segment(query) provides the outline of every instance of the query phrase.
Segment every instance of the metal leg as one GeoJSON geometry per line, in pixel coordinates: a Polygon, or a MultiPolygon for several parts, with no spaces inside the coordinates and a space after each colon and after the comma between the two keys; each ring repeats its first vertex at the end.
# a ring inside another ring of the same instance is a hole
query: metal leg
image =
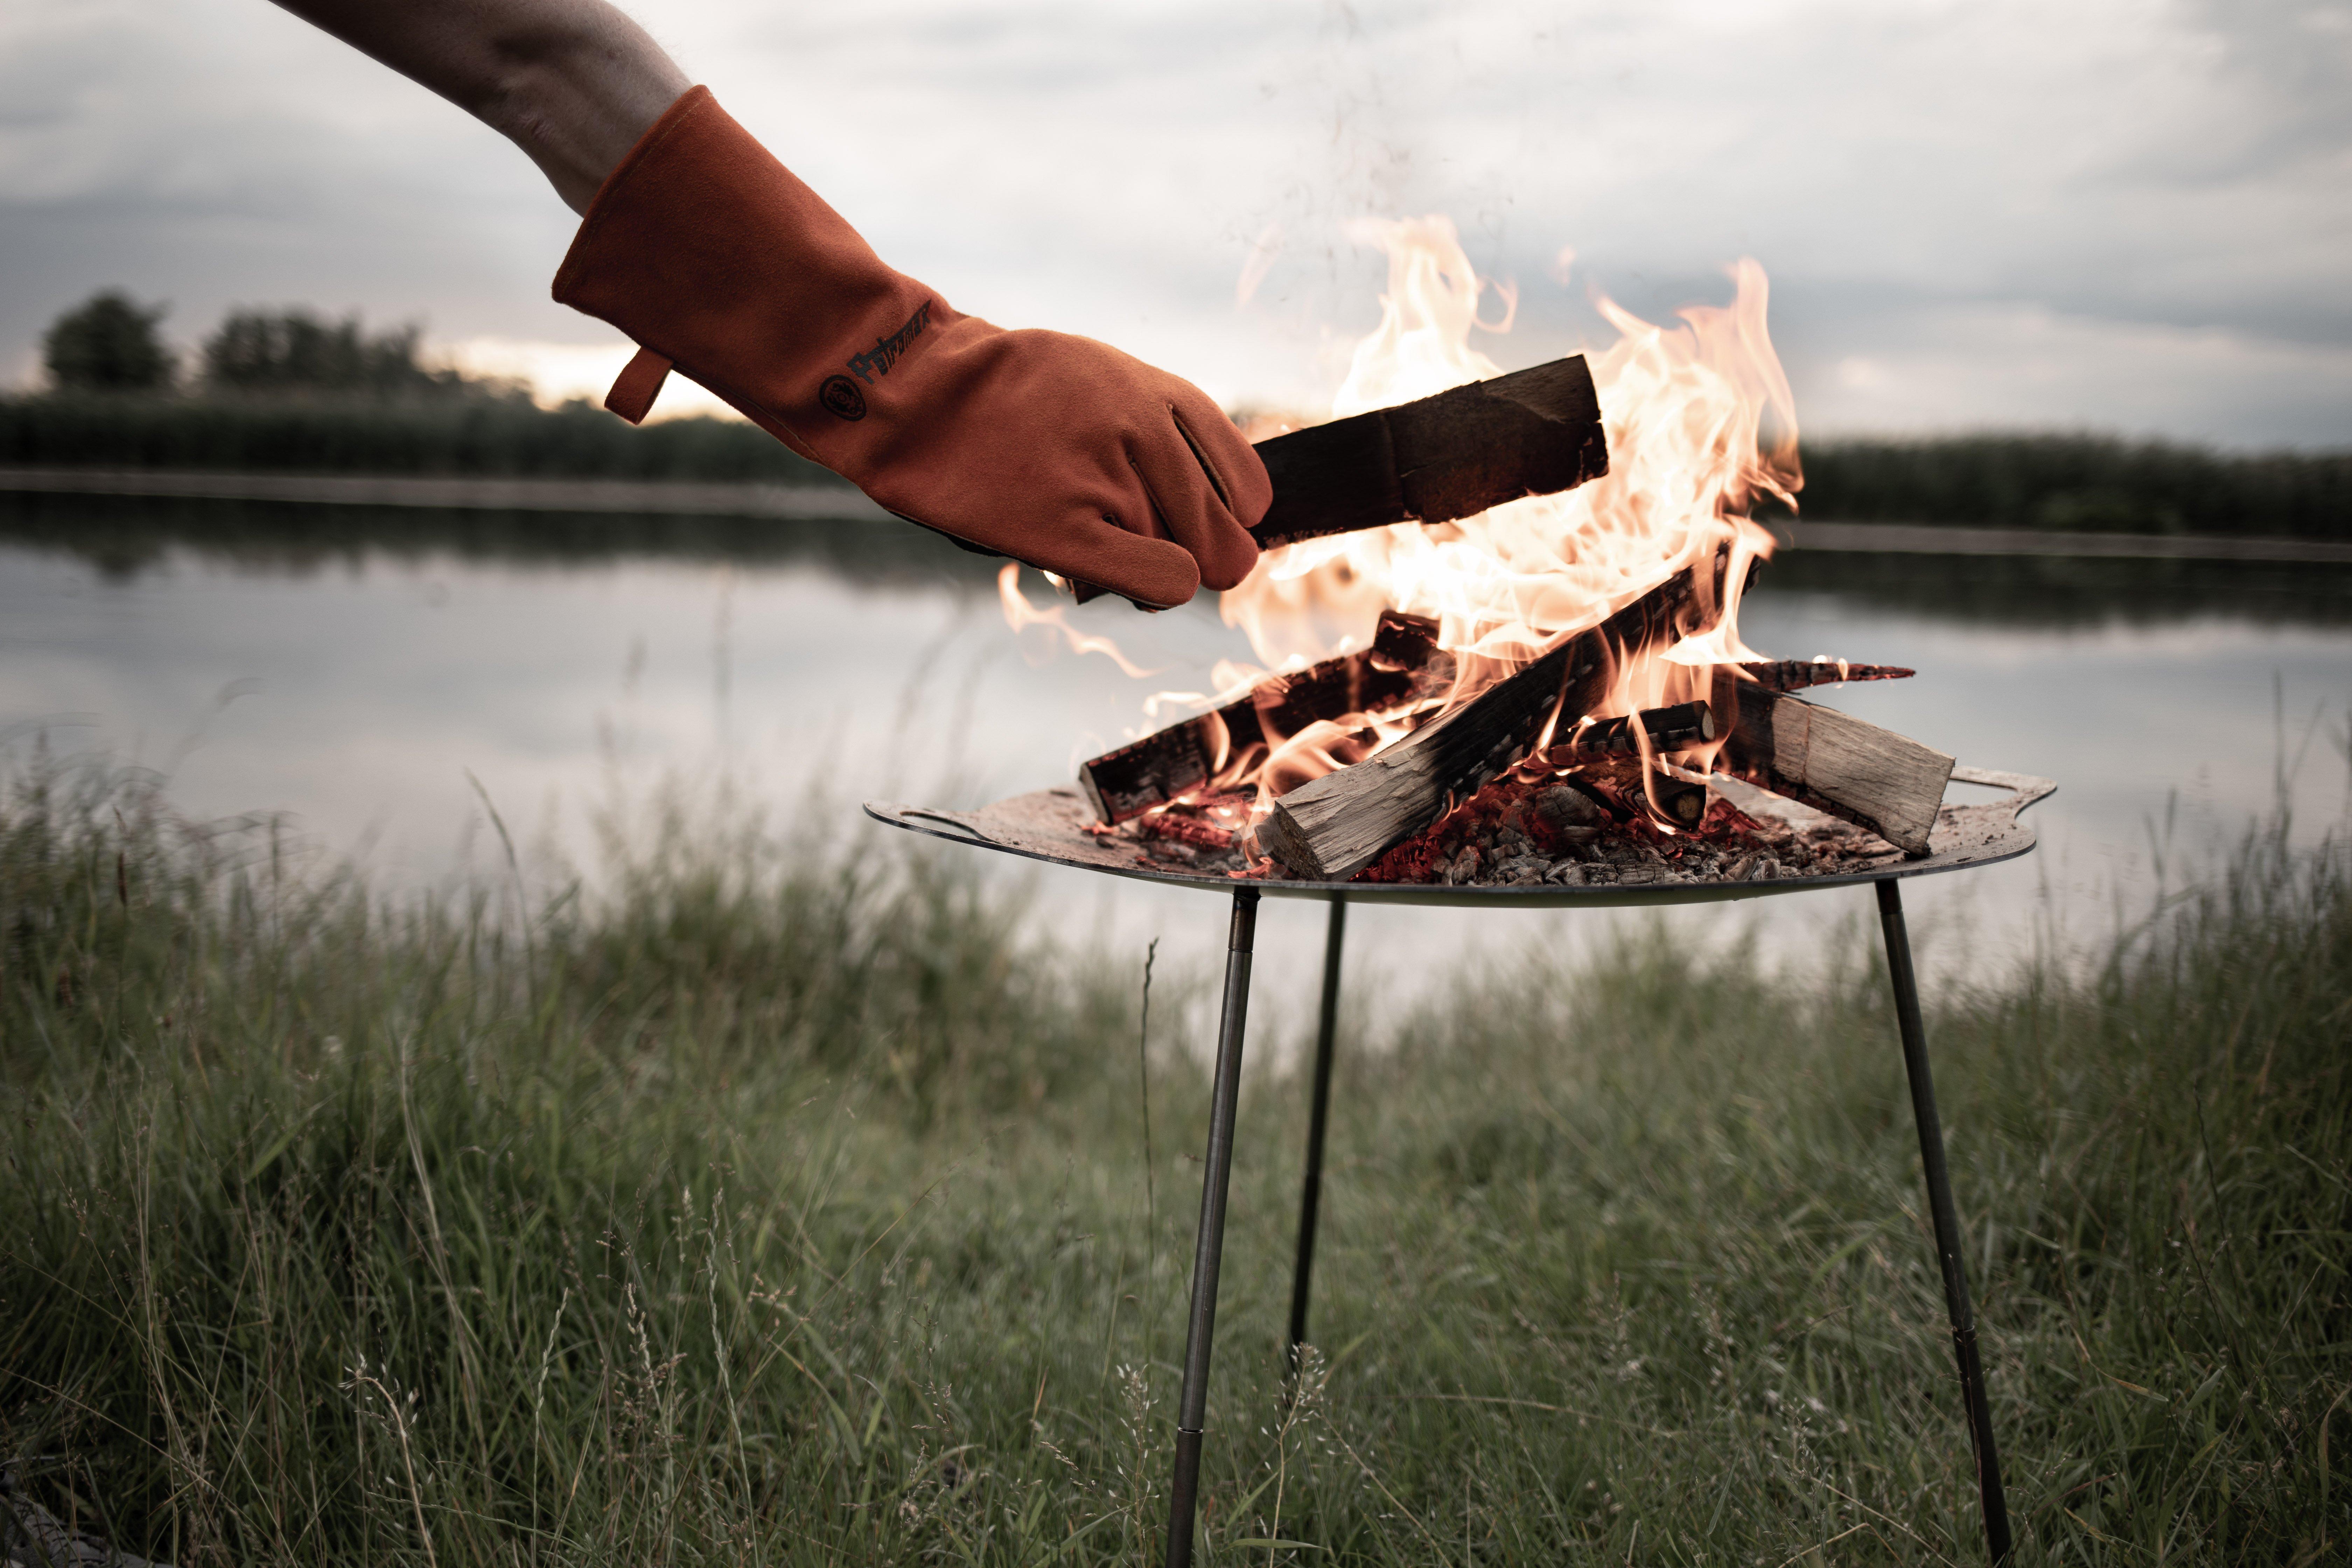
{"type": "Polygon", "coordinates": [[[1951,1324],[1966,1413],[1977,1467],[1983,1521],[1990,1562],[1998,1566],[2011,1560],[2011,1540],[2001,1479],[1961,1253],[1961,1238],[1954,1205],[1927,1049],[1916,978],[1897,882],[1890,878],[1875,884],[1906,1067],[1919,1139],[1934,1230],[1951,1324]]]}
{"type": "Polygon", "coordinates": [[[1299,1347],[1307,1342],[1311,1268],[1316,1240],[1347,911],[1344,894],[1338,894],[1330,901],[1311,1098],[1310,1114],[1287,1342],[1292,1369],[1297,1370],[1299,1347]]]}
{"type": "Polygon", "coordinates": [[[1247,888],[1235,889],[1213,1091],[1212,1112],[1204,1172],[1181,1387],[1166,1563],[1169,1568],[1188,1568],[1191,1563],[1210,1362],[1242,1057],[1258,893],[1247,888]]]}

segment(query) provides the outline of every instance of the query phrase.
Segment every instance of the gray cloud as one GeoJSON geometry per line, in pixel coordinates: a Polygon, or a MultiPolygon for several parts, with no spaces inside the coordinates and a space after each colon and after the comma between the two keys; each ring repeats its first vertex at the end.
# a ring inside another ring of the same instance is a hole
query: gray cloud
{"type": "MultiPolygon", "coordinates": [[[[1360,214],[1452,213],[1476,263],[1522,283],[1521,329],[1490,353],[1523,363],[1601,333],[1583,300],[1590,281],[1647,314],[1724,293],[1718,265],[1753,254],[1775,279],[1775,333],[1815,427],[2053,421],[2244,442],[2352,440],[2352,6],[2091,0],[2061,8],[2011,0],[1666,0],[1666,4],[1121,5],[913,0],[807,14],[732,0],[641,6],[656,36],[899,265],[993,319],[1092,332],[1171,364],[1226,396],[1302,400],[1329,390],[1347,339],[1370,323],[1381,268],[1339,237],[1360,214]],[[1283,247],[1245,310],[1233,284],[1255,239],[1273,231],[1283,247]],[[1570,289],[1547,280],[1562,244],[1580,256],[1570,289]]],[[[232,301],[282,298],[430,321],[436,331],[597,342],[609,334],[545,301],[571,222],[524,161],[445,106],[256,0],[99,0],[68,8],[0,0],[0,358],[23,366],[47,316],[108,281],[175,300],[174,327],[193,337],[232,301]]]]}

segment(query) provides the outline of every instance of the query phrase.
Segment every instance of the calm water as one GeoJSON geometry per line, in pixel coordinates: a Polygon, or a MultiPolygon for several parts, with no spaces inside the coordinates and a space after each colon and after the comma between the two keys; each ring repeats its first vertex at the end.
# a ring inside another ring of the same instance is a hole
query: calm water
{"type": "MultiPolygon", "coordinates": [[[[170,798],[189,816],[279,811],[323,854],[362,856],[382,882],[433,885],[489,861],[479,787],[525,843],[585,860],[599,805],[644,800],[667,782],[734,778],[783,817],[858,829],[855,804],[869,795],[959,805],[1068,780],[1072,763],[1140,725],[1143,692],[1202,685],[1209,660],[1246,650],[1202,608],[1147,619],[1114,604],[1081,613],[1163,672],[1149,682],[1007,633],[992,597],[989,564],[881,530],[819,525],[646,542],[626,524],[467,518],[13,500],[0,509],[0,724],[19,757],[37,730],[55,751],[100,753],[168,773],[170,798]]],[[[1751,598],[1742,626],[1750,643],[1775,657],[1835,656],[1916,666],[1918,679],[1827,694],[1825,700],[1981,765],[2048,774],[2063,788],[2035,811],[2043,848],[2021,863],[1921,885],[1910,897],[1937,970],[1978,972],[2044,930],[2085,941],[2275,802],[2283,784],[2307,835],[2344,816],[2347,706],[2352,702],[2352,572],[1851,556],[1783,560],[1751,598]]],[[[1222,933],[1216,900],[1042,872],[1040,911],[1072,934],[1205,955],[1222,933]]],[[[1362,911],[1351,940],[1360,975],[1430,972],[1391,960],[1528,933],[1566,943],[1606,927],[1607,918],[1362,911]]],[[[1834,894],[1767,903],[1766,938],[1801,946],[1867,908],[1860,895],[1834,894]]],[[[1265,921],[1265,965],[1310,963],[1320,910],[1279,904],[1265,921]]],[[[1700,936],[1729,934],[1756,917],[1712,910],[1680,917],[1700,936]]]]}

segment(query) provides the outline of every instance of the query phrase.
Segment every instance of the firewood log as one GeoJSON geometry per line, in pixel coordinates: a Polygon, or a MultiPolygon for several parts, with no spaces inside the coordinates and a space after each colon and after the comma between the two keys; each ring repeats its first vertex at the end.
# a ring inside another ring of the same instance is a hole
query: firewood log
{"type": "Polygon", "coordinates": [[[1622,822],[1651,814],[1652,805],[1675,826],[1694,827],[1704,815],[1710,796],[1706,785],[1646,764],[1637,756],[1621,753],[1584,753],[1563,756],[1556,748],[1546,754],[1545,762],[1559,761],[1571,768],[1560,780],[1568,789],[1583,793],[1612,821],[1622,822]]]}
{"type": "Polygon", "coordinates": [[[1955,760],[1947,754],[1842,712],[1741,681],[1738,690],[1738,718],[1727,740],[1721,764],[1777,793],[1864,826],[1916,859],[1929,853],[1928,838],[1955,760]]]}
{"type": "Polygon", "coordinates": [[[1078,784],[1100,822],[1115,825],[1198,788],[1246,750],[1294,735],[1313,722],[1334,721],[1350,713],[1383,711],[1444,695],[1454,679],[1454,659],[1436,646],[1437,622],[1389,610],[1381,616],[1370,648],[1264,679],[1244,697],[1087,762],[1079,769],[1078,784]]]}
{"type": "MultiPolygon", "coordinates": [[[[1714,740],[1717,731],[1710,705],[1702,700],[1643,710],[1638,717],[1654,752],[1670,751],[1714,740]]],[[[1636,753],[1639,750],[1632,716],[1618,716],[1571,729],[1564,722],[1554,743],[1548,751],[1545,759],[1561,766],[1582,756],[1610,753],[1636,753]]]]}
{"type": "Polygon", "coordinates": [[[1790,691],[1814,686],[1911,678],[1916,672],[1908,668],[1852,663],[1843,660],[1816,659],[1808,661],[1790,660],[1746,661],[1736,667],[1752,678],[1758,685],[1768,690],[1790,691]]]}
{"type": "Polygon", "coordinates": [[[1271,437],[1255,447],[1274,482],[1275,502],[1252,533],[1263,549],[1340,532],[1411,521],[1435,523],[1471,516],[1509,500],[1565,490],[1607,472],[1608,459],[1597,396],[1588,367],[1580,355],[1444,392],[1423,399],[1271,437]]]}
{"type": "MultiPolygon", "coordinates": [[[[1271,510],[1250,531],[1263,550],[1300,541],[1406,522],[1433,524],[1470,517],[1510,500],[1566,490],[1607,472],[1608,458],[1596,390],[1584,358],[1577,355],[1395,405],[1276,436],[1255,445],[1275,488],[1271,510]]],[[[1087,603],[1103,591],[1085,582],[1071,584],[1078,602],[1087,603]]]]}
{"type": "Polygon", "coordinates": [[[1447,807],[1521,758],[1556,713],[1566,723],[1582,716],[1602,696],[1614,663],[1625,654],[1690,631],[1692,616],[1711,613],[1712,592],[1702,595],[1686,570],[1597,626],[1571,635],[1533,661],[1370,759],[1307,784],[1276,800],[1259,844],[1299,877],[1345,881],[1394,844],[1429,826],[1447,807]]]}

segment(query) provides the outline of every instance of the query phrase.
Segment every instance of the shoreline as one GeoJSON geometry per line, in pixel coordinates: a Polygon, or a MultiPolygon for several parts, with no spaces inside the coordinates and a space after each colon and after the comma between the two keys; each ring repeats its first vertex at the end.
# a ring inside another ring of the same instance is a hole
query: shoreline
{"type": "MultiPolygon", "coordinates": [[[[0,466],[0,493],[89,495],[441,510],[634,513],[860,521],[883,521],[891,514],[847,485],[428,476],[388,476],[0,466]]],[[[2219,535],[2119,533],[1851,521],[1795,521],[1778,518],[1766,526],[1798,550],[1825,552],[2193,560],[2329,564],[2352,563],[2352,542],[2219,535]]]]}

